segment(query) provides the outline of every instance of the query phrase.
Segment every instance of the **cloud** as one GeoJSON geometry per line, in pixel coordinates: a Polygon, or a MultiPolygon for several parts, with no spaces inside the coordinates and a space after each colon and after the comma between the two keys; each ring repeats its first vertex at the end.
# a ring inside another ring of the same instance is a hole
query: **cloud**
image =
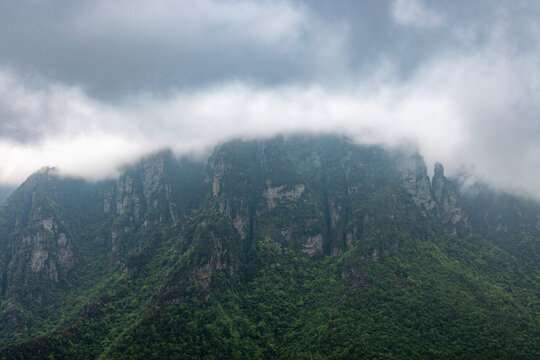
{"type": "MultiPolygon", "coordinates": [[[[357,87],[339,91],[318,86],[287,86],[267,88],[238,83],[227,83],[195,91],[180,91],[164,96],[142,93],[114,106],[93,99],[77,88],[49,84],[46,88],[35,88],[28,84],[18,86],[15,96],[23,106],[14,108],[14,118],[27,119],[29,124],[41,122],[39,141],[30,142],[20,141],[17,137],[0,140],[0,182],[17,183],[35,169],[48,165],[57,166],[66,174],[83,176],[95,179],[113,175],[118,166],[145,153],[169,146],[178,153],[201,151],[227,138],[269,136],[279,133],[302,131],[346,132],[363,142],[380,143],[396,143],[405,138],[415,138],[420,130],[429,133],[436,143],[448,135],[448,126],[442,133],[431,119],[443,109],[447,115],[450,110],[437,99],[425,98],[422,94],[408,93],[406,89],[387,87],[357,87]]],[[[8,84],[19,83],[15,74],[2,73],[8,84]]]]}
{"type": "Polygon", "coordinates": [[[330,23],[315,14],[306,6],[286,1],[208,0],[193,1],[181,0],[156,0],[151,2],[140,0],[82,0],[75,2],[22,0],[23,5],[0,2],[0,64],[28,73],[34,72],[64,84],[82,87],[94,96],[104,99],[118,98],[141,91],[163,91],[172,88],[202,87],[212,83],[239,79],[271,84],[286,82],[290,79],[308,81],[332,76],[348,65],[340,48],[346,40],[346,29],[339,24],[330,23]]]}
{"type": "Polygon", "coordinates": [[[398,24],[415,27],[426,28],[438,27],[444,23],[443,16],[425,6],[422,0],[394,0],[391,6],[391,13],[394,19],[398,24]]]}
{"type": "Polygon", "coordinates": [[[87,3],[85,11],[79,12],[68,23],[83,36],[94,37],[105,40],[111,36],[123,38],[127,36],[171,43],[183,43],[206,37],[223,40],[228,38],[236,43],[258,43],[262,46],[269,45],[282,44],[290,40],[295,41],[304,25],[306,15],[300,8],[281,1],[259,2],[232,0],[223,1],[209,0],[201,0],[196,2],[186,1],[158,0],[151,3],[141,0],[118,0],[87,3]]]}
{"type": "Polygon", "coordinates": [[[33,171],[47,165],[56,166],[65,174],[97,179],[116,175],[118,167],[166,146],[178,153],[201,152],[228,138],[265,136],[298,131],[346,133],[359,142],[389,146],[414,142],[430,166],[437,160],[443,163],[449,176],[466,172],[472,181],[481,180],[495,187],[540,199],[536,184],[540,176],[540,73],[540,31],[538,5],[524,1],[521,9],[504,7],[504,2],[482,2],[475,11],[464,4],[428,9],[420,2],[393,2],[361,3],[337,2],[335,14],[317,2],[311,7],[301,1],[203,1],[195,3],[169,0],[158,0],[150,7],[145,1],[67,2],[61,6],[42,1],[24,3],[33,11],[37,5],[47,3],[47,16],[37,17],[4,4],[0,16],[0,45],[7,50],[0,53],[0,184],[18,184],[33,171]],[[430,16],[439,16],[438,28],[421,22],[430,16]],[[30,34],[23,27],[32,19],[36,30],[30,34]],[[385,24],[383,33],[379,27],[372,24],[385,24]],[[25,39],[18,48],[13,44],[25,39]]]}
{"type": "Polygon", "coordinates": [[[41,141],[32,145],[5,140],[0,143],[0,181],[13,183],[21,181],[28,173],[44,165],[56,165],[67,174],[98,178],[113,175],[118,166],[145,153],[169,146],[178,153],[203,150],[227,138],[269,136],[277,133],[302,131],[347,133],[361,143],[380,144],[394,146],[404,142],[415,142],[430,164],[439,161],[444,163],[450,175],[466,171],[471,175],[496,187],[540,197],[535,185],[540,175],[539,153],[540,125],[536,117],[540,110],[540,76],[535,70],[540,64],[540,56],[535,52],[517,53],[509,51],[503,39],[496,35],[488,45],[475,51],[439,57],[426,64],[409,81],[404,82],[390,69],[386,68],[368,81],[339,89],[317,85],[290,85],[267,87],[238,82],[229,82],[194,90],[180,90],[166,94],[140,93],[114,105],[96,100],[77,88],[50,84],[44,89],[30,84],[13,86],[22,83],[15,74],[3,73],[4,86],[17,89],[14,96],[22,106],[14,108],[14,118],[30,119],[30,123],[45,119],[53,126],[41,126],[41,141]]]}

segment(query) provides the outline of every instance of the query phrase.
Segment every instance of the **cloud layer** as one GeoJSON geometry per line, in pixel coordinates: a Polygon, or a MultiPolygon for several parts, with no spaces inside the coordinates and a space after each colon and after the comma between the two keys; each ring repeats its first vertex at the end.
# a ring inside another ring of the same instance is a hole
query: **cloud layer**
{"type": "Polygon", "coordinates": [[[477,8],[456,2],[449,4],[410,0],[369,3],[337,1],[332,9],[323,2],[205,0],[198,2],[159,0],[153,2],[123,1],[40,2],[24,1],[19,6],[0,4],[0,117],[0,184],[18,184],[34,170],[46,165],[57,166],[66,174],[98,179],[115,175],[119,166],[158,149],[169,146],[178,153],[202,151],[227,138],[265,136],[288,131],[339,132],[347,134],[359,142],[392,146],[404,143],[414,143],[430,164],[440,160],[450,174],[466,173],[497,188],[540,199],[540,190],[535,189],[540,175],[540,29],[538,6],[532,1],[476,3],[477,8]],[[31,15],[38,9],[44,16],[31,15]]]}

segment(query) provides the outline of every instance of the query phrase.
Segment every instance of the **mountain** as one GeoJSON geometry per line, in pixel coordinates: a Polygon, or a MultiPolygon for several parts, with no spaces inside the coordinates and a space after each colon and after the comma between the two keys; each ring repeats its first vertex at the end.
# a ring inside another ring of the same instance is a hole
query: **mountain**
{"type": "Polygon", "coordinates": [[[0,205],[4,203],[4,202],[14,190],[15,189],[11,186],[7,185],[3,186],[0,186],[0,205]]]}
{"type": "Polygon", "coordinates": [[[535,359],[540,357],[539,287],[540,204],[493,191],[482,185],[463,190],[456,181],[445,177],[442,164],[436,164],[431,180],[421,155],[356,144],[340,136],[288,136],[247,141],[235,140],[220,144],[205,163],[175,156],[167,150],[142,159],[116,179],[95,183],[59,176],[55,170],[47,167],[30,176],[0,209],[0,359],[32,359],[291,358],[350,358],[535,359]]]}

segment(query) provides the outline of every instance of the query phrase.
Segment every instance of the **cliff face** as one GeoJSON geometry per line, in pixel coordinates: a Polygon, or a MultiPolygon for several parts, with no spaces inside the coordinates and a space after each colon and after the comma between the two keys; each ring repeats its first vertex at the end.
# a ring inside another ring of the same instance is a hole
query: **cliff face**
{"type": "MultiPolygon", "coordinates": [[[[217,202],[219,211],[230,216],[242,239],[253,241],[268,238],[279,246],[301,251],[310,256],[317,254],[339,256],[356,244],[365,240],[371,236],[366,229],[380,221],[366,205],[371,197],[400,188],[399,176],[390,159],[382,150],[375,148],[362,148],[336,138],[320,137],[317,145],[310,139],[301,137],[281,138],[248,143],[225,144],[217,149],[210,161],[210,171],[207,182],[212,183],[212,197],[217,202]]],[[[374,244],[371,252],[383,251],[374,244]]],[[[393,243],[381,245],[386,248],[396,247],[393,243]]],[[[410,202],[404,197],[399,197],[400,201],[410,202]]],[[[382,218],[388,214],[380,214],[382,218]]]]}
{"type": "Polygon", "coordinates": [[[470,214],[471,224],[476,233],[491,237],[522,235],[536,236],[540,235],[540,205],[536,202],[532,200],[494,191],[480,184],[477,185],[465,191],[462,195],[462,202],[467,213],[470,214]]]}
{"type": "Polygon", "coordinates": [[[434,175],[430,182],[428,175],[426,166],[422,158],[418,155],[409,155],[408,157],[398,153],[395,157],[396,165],[400,172],[403,184],[412,197],[415,203],[422,211],[427,216],[436,219],[442,224],[446,231],[455,236],[469,236],[472,234],[468,216],[462,206],[462,201],[458,192],[457,184],[444,176],[444,170],[442,164],[436,163],[434,167],[434,175]]]}
{"type": "Polygon", "coordinates": [[[97,286],[118,268],[131,277],[140,267],[139,261],[154,243],[156,229],[172,225],[179,218],[185,218],[190,210],[189,197],[197,198],[195,188],[199,187],[203,171],[203,165],[184,160],[177,161],[170,152],[162,152],[142,160],[123,174],[118,180],[91,184],[79,179],[62,178],[51,168],[43,169],[31,176],[8,200],[2,209],[1,216],[0,291],[3,301],[1,318],[10,320],[2,330],[8,335],[14,329],[33,332],[27,325],[29,318],[41,317],[41,321],[52,321],[64,304],[59,299],[89,287],[97,286]]]}
{"type": "MultiPolygon", "coordinates": [[[[17,297],[42,301],[41,287],[30,284],[40,282],[63,283],[78,263],[89,264],[92,260],[78,259],[79,253],[93,246],[102,249],[107,269],[139,254],[151,243],[151,234],[155,229],[185,222],[193,209],[215,203],[219,214],[226,217],[246,245],[237,248],[247,248],[251,242],[267,238],[279,246],[294,249],[311,256],[318,254],[339,257],[353,247],[362,254],[360,258],[376,260],[382,252],[398,249],[402,236],[417,233],[423,218],[437,221],[452,236],[469,237],[473,232],[455,183],[445,178],[442,164],[436,164],[433,179],[429,179],[425,164],[419,155],[387,153],[378,148],[364,148],[335,137],[310,138],[298,136],[248,142],[234,141],[219,146],[209,160],[203,176],[203,165],[183,160],[179,162],[167,151],[143,159],[116,180],[92,185],[76,180],[59,178],[53,169],[45,169],[30,177],[12,197],[2,211],[4,230],[1,292],[6,298],[17,297]],[[80,198],[61,193],[81,188],[80,198]]],[[[499,214],[489,213],[483,200],[480,211],[483,215],[475,215],[475,224],[480,232],[488,234],[503,231],[539,231],[540,218],[528,219],[526,223],[510,229],[499,214]]],[[[199,266],[219,268],[223,266],[219,234],[208,235],[217,253],[199,266]]],[[[198,270],[209,274],[191,277],[207,285],[212,269],[198,270]]],[[[126,274],[133,275],[137,270],[132,261],[126,264],[126,274]]],[[[468,207],[472,211],[475,202],[469,198],[468,207]]],[[[193,243],[201,242],[199,234],[193,243]]]]}
{"type": "Polygon", "coordinates": [[[445,227],[447,231],[454,235],[467,236],[471,236],[471,228],[468,217],[462,207],[456,187],[455,183],[447,179],[444,175],[444,170],[442,165],[436,162],[434,170],[434,175],[432,181],[432,187],[434,196],[438,206],[438,217],[445,227]]]}
{"type": "Polygon", "coordinates": [[[336,277],[331,283],[354,292],[378,288],[377,272],[394,265],[393,283],[406,288],[417,284],[406,275],[415,266],[403,265],[411,249],[426,249],[445,239],[447,246],[495,235],[540,236],[540,209],[538,205],[481,191],[464,193],[454,181],[445,177],[442,165],[436,163],[433,178],[429,178],[425,163],[419,155],[356,145],[342,138],[330,136],[286,136],[263,140],[227,142],[217,147],[206,163],[177,159],[167,150],[145,158],[124,172],[118,179],[92,184],[79,180],[58,177],[53,169],[46,169],[33,175],[13,194],[0,211],[0,334],[5,344],[34,336],[43,330],[73,324],[80,316],[107,320],[102,324],[120,324],[138,311],[149,316],[162,307],[182,306],[195,297],[202,303],[211,302],[215,294],[247,291],[252,281],[268,271],[281,271],[282,261],[296,261],[295,270],[288,270],[290,279],[307,274],[297,269],[313,264],[331,268],[336,277]],[[400,264],[387,262],[394,257],[400,257],[400,264]]]}
{"type": "Polygon", "coordinates": [[[2,270],[3,281],[1,287],[2,294],[7,297],[13,296],[28,299],[50,305],[53,299],[45,297],[46,293],[40,290],[38,284],[45,282],[59,283],[64,281],[77,262],[73,249],[73,239],[70,226],[64,222],[65,216],[62,209],[51,198],[46,189],[53,191],[57,184],[57,179],[52,169],[45,169],[30,178],[4,207],[3,235],[2,270]]]}

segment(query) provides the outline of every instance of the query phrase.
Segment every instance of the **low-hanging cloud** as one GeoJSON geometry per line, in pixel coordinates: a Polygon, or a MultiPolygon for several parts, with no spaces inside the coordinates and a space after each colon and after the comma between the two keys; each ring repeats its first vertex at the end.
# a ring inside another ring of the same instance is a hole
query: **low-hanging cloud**
{"type": "MultiPolygon", "coordinates": [[[[225,7],[214,1],[203,1],[190,10],[164,0],[159,2],[163,7],[145,9],[145,5],[136,1],[132,13],[120,14],[114,7],[125,8],[125,1],[87,5],[91,11],[80,15],[71,27],[94,39],[111,33],[120,38],[132,37],[142,44],[147,37],[164,42],[202,40],[209,29],[218,26],[224,33],[202,47],[229,41],[233,51],[260,44],[263,54],[280,48],[284,55],[276,55],[277,63],[288,65],[291,54],[313,54],[306,64],[330,76],[331,82],[323,76],[300,81],[293,73],[284,82],[270,83],[257,77],[217,76],[210,83],[203,81],[196,86],[170,86],[165,83],[157,90],[147,84],[126,90],[121,97],[108,98],[95,94],[92,83],[66,82],[64,77],[33,76],[10,64],[0,68],[0,183],[17,184],[41,166],[57,166],[62,173],[94,179],[116,176],[119,167],[147,153],[169,146],[177,153],[201,152],[228,138],[269,136],[285,132],[336,132],[346,134],[360,143],[390,146],[414,143],[430,165],[441,161],[450,175],[466,173],[471,181],[483,181],[496,188],[540,199],[536,184],[540,176],[540,73],[540,28],[531,16],[517,24],[507,13],[498,11],[498,20],[491,25],[482,22],[482,33],[470,23],[451,26],[452,13],[441,15],[434,9],[428,10],[441,21],[427,26],[432,33],[435,25],[445,27],[450,46],[425,55],[422,61],[404,75],[401,58],[384,54],[370,68],[369,74],[354,69],[350,50],[355,35],[350,22],[322,18],[318,11],[297,3],[233,1],[225,7]],[[171,10],[207,14],[197,22],[178,24],[175,17],[167,12],[171,10]],[[174,30],[179,34],[167,36],[169,30],[174,30]],[[116,23],[108,20],[114,14],[116,23]],[[277,23],[266,22],[266,16],[277,23]],[[245,27],[252,33],[241,33],[245,27]]],[[[404,23],[396,14],[396,6],[411,3],[399,1],[385,3],[386,16],[399,27],[422,29],[426,24],[404,23]]],[[[189,71],[189,67],[179,66],[180,70],[189,71]]]]}

